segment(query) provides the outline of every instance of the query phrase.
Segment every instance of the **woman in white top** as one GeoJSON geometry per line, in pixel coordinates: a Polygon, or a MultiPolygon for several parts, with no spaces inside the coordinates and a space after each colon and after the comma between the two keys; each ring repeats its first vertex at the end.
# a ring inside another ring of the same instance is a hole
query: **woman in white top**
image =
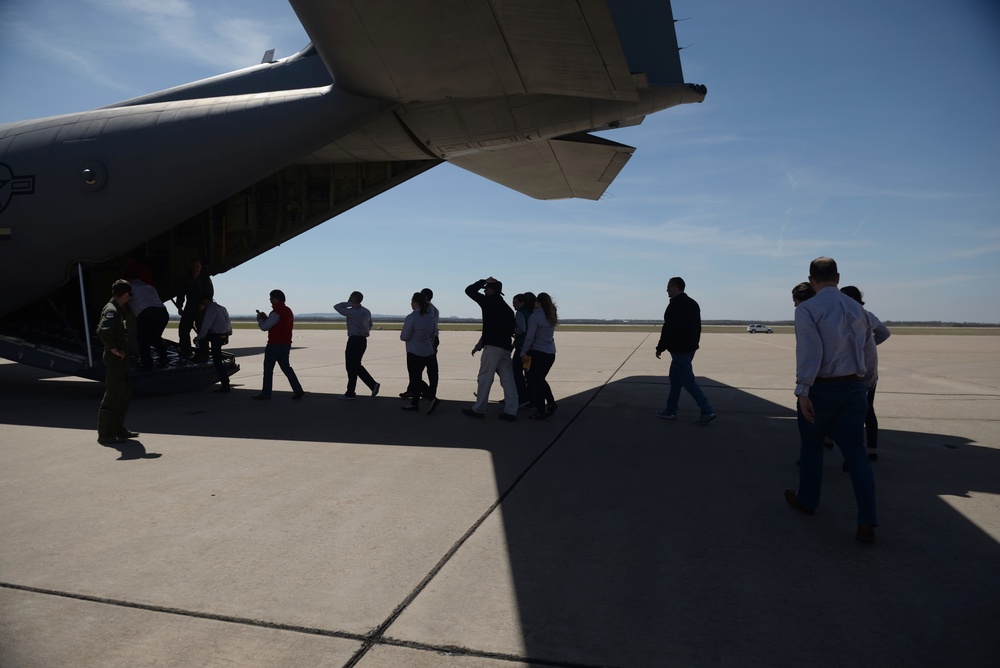
{"type": "Polygon", "coordinates": [[[534,411],[528,419],[543,419],[553,414],[557,408],[551,389],[546,380],[546,376],[554,363],[556,350],[554,342],[554,328],[558,325],[557,309],[550,296],[543,292],[538,294],[534,304],[534,308],[528,320],[522,355],[531,360],[526,379],[534,411]]]}
{"type": "MultiPolygon", "coordinates": [[[[876,347],[890,337],[890,331],[879,318],[865,309],[872,332],[872,337],[865,342],[865,357],[870,366],[867,370],[864,378],[867,391],[868,408],[865,421],[867,453],[870,461],[878,461],[877,447],[878,433],[878,422],[874,407],[874,400],[878,377],[878,356],[876,347]]],[[[864,306],[863,293],[855,286],[844,286],[840,291],[864,306]]]]}
{"type": "Polygon", "coordinates": [[[421,379],[423,372],[434,358],[434,338],[436,331],[435,319],[429,310],[426,297],[418,292],[413,294],[411,301],[412,312],[405,317],[400,339],[405,342],[407,367],[409,382],[407,390],[411,403],[401,408],[410,412],[419,410],[419,402],[421,395],[432,401],[427,414],[433,413],[440,401],[436,398],[436,379],[431,379],[434,384],[430,386],[421,379]]]}

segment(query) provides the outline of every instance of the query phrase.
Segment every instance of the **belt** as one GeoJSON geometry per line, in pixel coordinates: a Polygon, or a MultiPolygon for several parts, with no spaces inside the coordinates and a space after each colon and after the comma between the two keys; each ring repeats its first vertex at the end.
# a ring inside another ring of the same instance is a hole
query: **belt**
{"type": "Polygon", "coordinates": [[[856,374],[852,374],[850,375],[832,377],[818,377],[814,379],[814,383],[848,382],[857,381],[863,381],[862,377],[856,374]]]}

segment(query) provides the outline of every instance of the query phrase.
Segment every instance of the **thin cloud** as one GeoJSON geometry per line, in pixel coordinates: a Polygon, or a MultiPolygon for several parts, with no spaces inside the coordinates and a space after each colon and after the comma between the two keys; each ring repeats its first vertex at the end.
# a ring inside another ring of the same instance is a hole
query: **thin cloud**
{"type": "Polygon", "coordinates": [[[36,30],[26,26],[18,26],[17,32],[21,39],[31,45],[33,51],[43,58],[57,63],[79,76],[83,77],[99,85],[119,91],[129,91],[130,87],[109,75],[103,68],[98,65],[99,61],[93,54],[75,45],[69,40],[65,40],[56,35],[36,30]]]}
{"type": "MultiPolygon", "coordinates": [[[[795,239],[790,241],[782,239],[777,245],[771,237],[752,229],[744,229],[705,223],[701,217],[691,216],[652,225],[626,223],[604,224],[585,224],[577,222],[557,222],[536,220],[498,221],[453,221],[452,225],[468,234],[473,230],[486,231],[533,238],[554,237],[563,245],[571,238],[576,249],[588,248],[605,251],[608,241],[637,242],[673,247],[684,246],[696,252],[700,249],[710,250],[714,255],[723,254],[777,260],[781,258],[814,257],[817,249],[868,248],[869,243],[843,237],[795,239]]],[[[446,228],[450,223],[440,221],[446,228]]]]}
{"type": "Polygon", "coordinates": [[[961,259],[966,259],[994,253],[1000,252],[1000,244],[993,244],[993,245],[974,247],[976,248],[952,251],[946,255],[946,259],[950,260],[961,259]]]}
{"type": "Polygon", "coordinates": [[[870,210],[861,221],[855,229],[852,236],[857,236],[858,233],[870,218],[874,210],[870,210]]]}
{"type": "Polygon", "coordinates": [[[982,280],[981,277],[965,274],[955,274],[924,279],[917,279],[898,282],[891,282],[882,284],[881,288],[883,292],[910,291],[917,289],[922,289],[982,280]]]}
{"type": "Polygon", "coordinates": [[[919,201],[956,199],[969,196],[969,193],[950,191],[938,191],[922,189],[888,188],[875,187],[865,183],[833,175],[811,168],[791,168],[786,174],[786,179],[792,188],[798,190],[806,190],[815,195],[826,197],[832,196],[845,197],[876,197],[906,199],[919,201]]]}
{"type": "MultiPolygon", "coordinates": [[[[287,23],[244,17],[239,14],[240,5],[216,4],[195,5],[183,0],[93,0],[94,4],[116,20],[130,22],[137,26],[135,34],[136,40],[128,47],[136,53],[169,53],[171,58],[180,58],[206,66],[219,72],[251,66],[259,63],[265,49],[278,47],[279,37],[287,37],[291,32],[302,29],[293,18],[287,23]]],[[[293,50],[287,49],[288,53],[278,55],[290,55],[293,50]]]]}
{"type": "Polygon", "coordinates": [[[191,18],[195,17],[195,11],[189,3],[184,0],[98,0],[92,4],[102,7],[107,11],[113,13],[130,13],[159,18],[167,17],[176,18],[191,18]]]}

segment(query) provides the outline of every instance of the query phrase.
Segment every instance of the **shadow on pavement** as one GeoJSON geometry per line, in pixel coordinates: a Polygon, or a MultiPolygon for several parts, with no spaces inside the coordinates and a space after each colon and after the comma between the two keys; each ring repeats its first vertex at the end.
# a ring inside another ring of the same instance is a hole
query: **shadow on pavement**
{"type": "MultiPolygon", "coordinates": [[[[419,594],[383,638],[419,644],[424,638],[408,637],[407,617],[435,614],[442,629],[441,649],[486,636],[503,610],[491,608],[493,580],[457,577],[475,556],[512,573],[524,657],[557,665],[884,666],[1000,666],[1000,545],[961,511],[964,503],[983,495],[1000,496],[1000,453],[965,438],[882,429],[876,474],[881,523],[875,547],[859,546],[853,538],[855,508],[849,477],[841,472],[839,452],[827,453],[823,497],[816,517],[804,517],[786,506],[781,490],[798,485],[796,416],[788,409],[732,387],[701,378],[721,418],[707,427],[695,426],[689,396],[677,423],[654,418],[667,389],[663,377],[633,375],[562,400],[557,416],[543,422],[501,423],[493,405],[486,421],[470,421],[457,411],[469,403],[444,402],[435,416],[402,413],[395,395],[340,403],[333,395],[309,394],[299,403],[278,392],[270,403],[249,401],[254,388],[217,396],[207,392],[133,401],[129,426],[143,432],[204,438],[263,439],[295,458],[297,442],[482,449],[492,454],[507,552],[477,550],[477,531],[443,566],[434,590],[419,594]],[[481,601],[477,614],[447,605],[449,595],[481,601]]],[[[44,372],[9,365],[1,370],[7,406],[0,423],[93,431],[101,386],[83,381],[37,382],[44,372]]],[[[122,460],[157,457],[135,441],[118,449],[122,460]]],[[[496,647],[467,647],[474,654],[507,651],[496,647]]]]}

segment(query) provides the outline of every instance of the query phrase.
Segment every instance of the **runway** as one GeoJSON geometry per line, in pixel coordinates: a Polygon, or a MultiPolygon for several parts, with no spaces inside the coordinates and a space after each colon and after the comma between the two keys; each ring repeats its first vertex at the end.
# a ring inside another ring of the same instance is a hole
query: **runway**
{"type": "Polygon", "coordinates": [[[788,508],[781,491],[797,485],[798,442],[794,410],[794,338],[790,335],[705,334],[694,371],[720,417],[709,426],[694,425],[698,409],[685,394],[676,423],[653,416],[666,403],[668,360],[654,358],[655,335],[638,332],[556,332],[557,358],[549,378],[560,408],[549,420],[502,422],[495,403],[484,421],[468,419],[458,409],[472,405],[479,357],[469,356],[478,332],[442,332],[440,406],[434,416],[400,411],[406,380],[404,349],[397,332],[373,331],[364,363],[382,386],[379,397],[338,400],[346,385],[343,331],[296,330],[291,361],[308,395],[296,402],[277,368],[272,402],[249,400],[260,389],[264,333],[237,329],[228,348],[242,365],[231,394],[196,393],[133,398],[127,425],[142,434],[129,446],[103,447],[94,440],[102,385],[0,361],[0,664],[3,668],[347,666],[380,667],[647,666],[942,666],[996,668],[1000,660],[1000,336],[894,336],[880,347],[880,379],[876,400],[881,430],[876,476],[880,521],[876,546],[854,541],[855,504],[838,452],[828,453],[821,506],[813,518],[788,508]]]}

